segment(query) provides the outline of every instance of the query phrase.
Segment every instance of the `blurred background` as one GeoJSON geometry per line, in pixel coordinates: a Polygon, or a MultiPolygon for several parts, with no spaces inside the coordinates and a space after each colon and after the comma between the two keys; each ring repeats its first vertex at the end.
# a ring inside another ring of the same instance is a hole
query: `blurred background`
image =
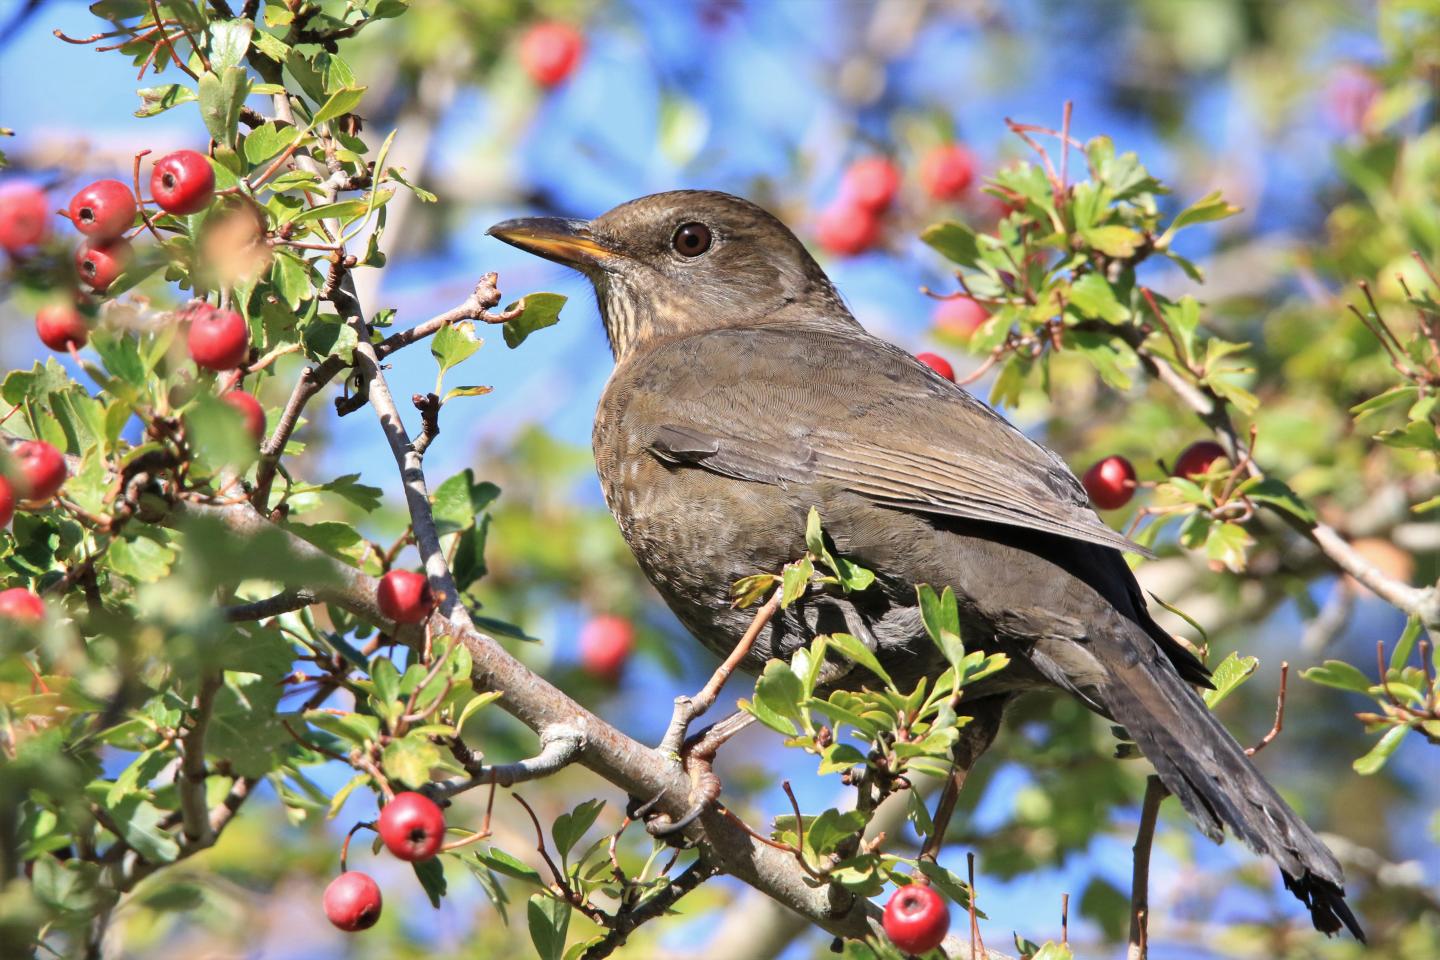
{"type": "MultiPolygon", "coordinates": [[[[447,417],[426,462],[433,484],[467,466],[503,490],[491,513],[482,603],[544,642],[512,645],[528,662],[636,738],[658,742],[676,693],[696,689],[714,666],[645,586],[604,509],[589,460],[589,423],[612,362],[589,288],[576,276],[485,237],[486,226],[506,217],[541,213],[589,217],[639,195],[682,187],[722,189],[760,201],[797,229],[868,329],[912,349],[942,353],[962,375],[980,362],[936,327],[934,291],[956,289],[940,258],[915,238],[921,228],[946,216],[991,223],[1003,212],[978,181],[1028,152],[1004,120],[1056,127],[1069,100],[1077,139],[1106,134],[1173,188],[1177,209],[1218,188],[1245,213],[1216,227],[1188,231],[1180,250],[1208,272],[1204,288],[1162,264],[1146,280],[1165,292],[1193,291],[1210,306],[1205,320],[1267,351],[1260,375],[1303,377],[1313,401],[1346,376],[1355,326],[1343,311],[1356,279],[1388,276],[1417,247],[1435,261],[1440,153],[1434,142],[1435,14],[1428,4],[1322,0],[727,0],[574,2],[411,0],[409,14],[369,29],[341,52],[369,86],[360,110],[374,141],[397,129],[393,155],[439,202],[424,204],[403,191],[390,205],[386,268],[363,272],[362,302],[409,326],[459,303],[482,272],[497,270],[508,300],[542,289],[570,296],[561,320],[512,356],[496,334],[458,374],[495,391],[447,417]],[[872,157],[889,157],[902,178],[897,204],[875,223],[855,224],[840,199],[847,169],[872,157]],[[637,648],[613,682],[581,662],[580,633],[602,614],[634,624],[637,648]],[[572,69],[541,77],[521,38],[540,22],[569,24],[580,41],[572,69]],[[939,144],[963,145],[977,182],[939,201],[920,174],[924,156],[939,144]]],[[[1344,694],[1291,679],[1286,730],[1260,760],[1264,771],[1341,855],[1378,951],[1316,936],[1269,868],[1234,843],[1212,848],[1167,804],[1152,872],[1152,957],[1440,957],[1440,752],[1413,736],[1380,775],[1361,779],[1349,765],[1370,746],[1344,694]]],[[[1007,948],[1013,930],[1036,941],[1059,936],[1062,894],[1070,894],[1070,937],[1082,957],[1122,956],[1141,765],[1113,760],[1110,732],[1071,700],[1027,701],[968,787],[943,860],[958,873],[973,850],[986,940],[1007,948]]],[[[388,909],[376,932],[349,938],[322,922],[317,902],[345,829],[374,813],[374,798],[353,796],[333,821],[290,822],[272,798],[251,806],[218,844],[118,918],[125,957],[523,957],[530,949],[518,898],[507,929],[473,880],[455,875],[442,909],[433,911],[403,865],[351,852],[383,881],[388,909]]],[[[0,125],[18,133],[4,144],[14,171],[65,195],[93,176],[127,176],[136,151],[206,146],[193,107],[137,119],[133,64],[53,36],[84,37],[104,27],[80,2],[0,0],[0,125]]],[[[1230,575],[1175,550],[1140,571],[1146,585],[1206,626],[1214,660],[1233,649],[1262,658],[1258,675],[1222,708],[1222,718],[1244,743],[1270,728],[1281,659],[1300,669],[1329,656],[1370,664],[1376,640],[1394,641],[1403,620],[1358,588],[1318,572],[1230,575]]],[[[623,956],[826,957],[830,943],[724,880],[684,900],[681,918],[643,927],[623,956]]],[[[1034,389],[1006,416],[1061,449],[1077,472],[1108,451],[1151,465],[1202,435],[1198,422],[1123,417],[1088,385],[1068,383],[1063,404],[1034,389]]],[[[1327,492],[1336,511],[1366,506],[1363,454],[1329,453],[1341,431],[1292,394],[1266,409],[1262,456],[1300,489],[1327,492]]],[[[841,787],[762,728],[724,750],[719,768],[730,804],[756,825],[789,808],[777,781],[791,778],[807,811],[837,802],[841,787]]],[[[385,492],[383,508],[362,520],[368,533],[387,542],[404,526],[398,478],[374,422],[315,408],[305,458],[315,475],[354,473],[385,492]]],[[[20,368],[43,356],[24,301],[0,300],[0,369],[20,368]]],[[[583,771],[523,791],[549,818],[586,796],[625,802],[583,771]]],[[[433,362],[420,350],[397,354],[390,380],[398,396],[430,389],[433,362]]],[[[495,717],[481,747],[496,761],[522,756],[531,742],[519,725],[495,717]]],[[[1434,581],[1435,532],[1425,546],[1379,559],[1434,581]]],[[[498,841],[515,853],[534,847],[527,823],[505,806],[498,841]]],[[[315,781],[332,792],[350,777],[343,767],[315,781]]]]}

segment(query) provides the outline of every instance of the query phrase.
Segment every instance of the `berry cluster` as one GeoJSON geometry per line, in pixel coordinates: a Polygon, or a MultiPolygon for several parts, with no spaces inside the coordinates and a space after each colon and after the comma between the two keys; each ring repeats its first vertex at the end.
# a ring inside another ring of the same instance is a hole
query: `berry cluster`
{"type": "MultiPolygon", "coordinates": [[[[825,251],[842,256],[854,256],[873,248],[880,239],[884,216],[894,204],[902,184],[901,170],[892,159],[873,155],[855,162],[844,172],[837,198],[821,212],[816,222],[816,238],[825,251]]],[[[958,201],[966,195],[974,179],[975,160],[971,151],[959,143],[946,143],[933,148],[922,157],[917,173],[920,185],[928,199],[944,202],[958,201]]]]}
{"type": "MultiPolygon", "coordinates": [[[[1124,506],[1131,500],[1138,486],[1135,468],[1127,458],[1117,455],[1110,455],[1093,464],[1082,476],[1082,483],[1093,504],[1103,510],[1113,510],[1124,506]]],[[[1194,443],[1183,450],[1175,462],[1170,475],[1190,480],[1202,479],[1217,461],[1228,458],[1225,449],[1215,442],[1206,440],[1194,443]]]]}
{"type": "MultiPolygon", "coordinates": [[[[64,456],[56,447],[42,440],[26,440],[9,449],[9,473],[0,472],[0,528],[10,524],[17,506],[23,509],[40,509],[59,493],[68,477],[68,468],[64,456]]],[[[0,621],[34,626],[44,619],[45,605],[38,595],[22,587],[0,591],[0,621]]]]}
{"type": "MultiPolygon", "coordinates": [[[[433,800],[419,792],[407,791],[396,794],[382,809],[374,827],[386,848],[397,858],[411,863],[429,860],[442,850],[446,828],[443,812],[433,800]]],[[[324,912],[334,926],[349,933],[369,929],[379,920],[382,907],[381,891],[375,880],[366,873],[344,869],[342,854],[342,872],[328,886],[323,897],[324,912]]]]}

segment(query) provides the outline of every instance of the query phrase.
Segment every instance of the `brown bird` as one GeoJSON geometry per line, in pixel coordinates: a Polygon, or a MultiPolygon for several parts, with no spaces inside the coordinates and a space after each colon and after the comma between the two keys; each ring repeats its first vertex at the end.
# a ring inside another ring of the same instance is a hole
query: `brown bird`
{"type": "Polygon", "coordinates": [[[945,665],[922,627],[916,585],[955,589],[966,647],[1008,654],[1012,665],[966,693],[970,761],[988,746],[1006,703],[1023,690],[1058,686],[1124,728],[1203,832],[1218,843],[1226,827],[1279,866],[1286,886],[1310,909],[1316,929],[1364,936],[1343,895],[1341,866],[1269,784],[1191,686],[1209,686],[1206,667],[1155,623],[1121,551],[1145,552],[1102,522],[1063,460],[907,353],[865,332],[823,271],[785,224],[746,200],[718,192],[678,191],[639,198],[590,221],[543,218],[506,221],[488,231],[506,243],[582,271],[593,283],[616,364],[598,407],[592,443],[605,498],[640,566],[685,627],[720,657],[731,653],[753,616],[731,606],[731,584],[756,572],[773,572],[803,554],[806,514],[816,506],[839,553],[878,573],[874,587],[845,596],[807,596],[772,619],[741,666],[758,673],[770,658],[786,659],[818,634],[846,631],[862,639],[900,683],[939,672],[945,665]]]}

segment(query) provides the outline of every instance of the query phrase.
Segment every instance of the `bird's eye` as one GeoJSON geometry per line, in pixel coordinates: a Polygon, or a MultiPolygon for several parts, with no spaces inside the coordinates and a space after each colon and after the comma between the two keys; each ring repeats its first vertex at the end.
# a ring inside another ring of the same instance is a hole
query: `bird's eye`
{"type": "Polygon", "coordinates": [[[695,222],[688,222],[681,225],[676,231],[672,239],[672,245],[676,252],[685,257],[695,257],[704,253],[710,248],[712,241],[711,231],[703,223],[695,222]]]}

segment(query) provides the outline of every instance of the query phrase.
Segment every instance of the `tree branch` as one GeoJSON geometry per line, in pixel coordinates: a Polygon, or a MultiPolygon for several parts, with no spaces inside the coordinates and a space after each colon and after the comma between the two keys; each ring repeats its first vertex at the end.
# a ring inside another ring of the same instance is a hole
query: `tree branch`
{"type": "Polygon", "coordinates": [[[1130,924],[1128,940],[1127,960],[1146,960],[1148,953],[1148,882],[1151,851],[1160,805],[1168,793],[1158,776],[1150,775],[1147,780],[1136,841],[1133,848],[1133,863],[1130,924]]]}

